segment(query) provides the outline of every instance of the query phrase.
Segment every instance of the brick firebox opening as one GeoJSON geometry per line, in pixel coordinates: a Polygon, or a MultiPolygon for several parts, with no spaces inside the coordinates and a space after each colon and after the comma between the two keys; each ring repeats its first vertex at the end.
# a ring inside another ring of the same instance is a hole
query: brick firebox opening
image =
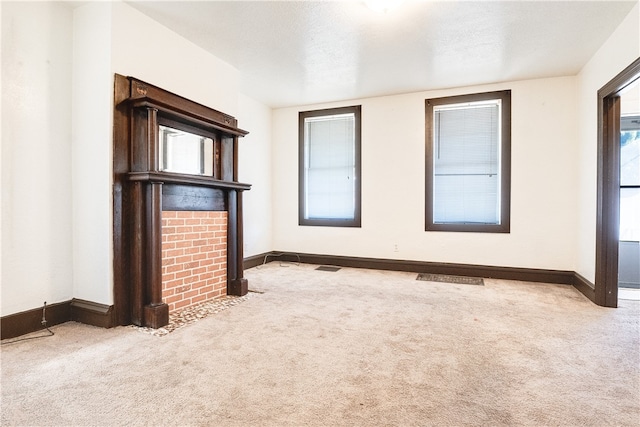
{"type": "Polygon", "coordinates": [[[227,211],[162,211],[162,299],[169,307],[169,312],[191,306],[226,295],[227,291],[227,211]]]}

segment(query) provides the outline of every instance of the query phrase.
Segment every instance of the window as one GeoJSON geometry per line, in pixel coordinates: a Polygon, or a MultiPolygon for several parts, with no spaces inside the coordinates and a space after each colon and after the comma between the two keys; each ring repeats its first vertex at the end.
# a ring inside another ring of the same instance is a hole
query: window
{"type": "Polygon", "coordinates": [[[426,100],[426,231],[457,231],[509,233],[510,226],[510,91],[495,92],[431,99],[426,100]]]}
{"type": "Polygon", "coordinates": [[[360,213],[360,105],[333,109],[299,112],[299,225],[359,227],[361,222],[360,213]]]}
{"type": "Polygon", "coordinates": [[[640,116],[626,116],[621,118],[621,135],[620,140],[621,144],[620,155],[620,234],[619,239],[622,241],[640,241],[640,207],[640,116]]]}

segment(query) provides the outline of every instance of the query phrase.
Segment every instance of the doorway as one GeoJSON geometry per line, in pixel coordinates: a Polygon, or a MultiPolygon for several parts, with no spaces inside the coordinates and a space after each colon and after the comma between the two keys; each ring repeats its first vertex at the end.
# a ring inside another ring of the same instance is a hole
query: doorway
{"type": "Polygon", "coordinates": [[[621,158],[621,95],[628,91],[640,77],[640,57],[598,91],[598,151],[596,249],[596,268],[594,296],[596,304],[607,307],[617,307],[618,301],[618,292],[620,249],[621,176],[620,172],[621,158]]]}
{"type": "Polygon", "coordinates": [[[620,153],[620,219],[618,287],[618,299],[640,300],[640,80],[639,78],[621,92],[620,153]]]}

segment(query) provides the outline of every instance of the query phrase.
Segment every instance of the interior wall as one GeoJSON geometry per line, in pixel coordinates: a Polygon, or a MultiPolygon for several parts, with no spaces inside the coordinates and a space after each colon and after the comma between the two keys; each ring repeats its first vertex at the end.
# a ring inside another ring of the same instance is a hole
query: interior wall
{"type": "Polygon", "coordinates": [[[73,80],[72,103],[73,124],[72,165],[73,241],[73,297],[109,305],[113,303],[112,231],[112,200],[111,196],[112,166],[112,141],[113,89],[111,71],[111,32],[112,16],[110,2],[97,2],[75,9],[73,24],[73,80]]]}
{"type": "Polygon", "coordinates": [[[597,121],[597,92],[601,88],[640,56],[640,7],[637,3],[628,15],[603,45],[583,68],[577,77],[578,85],[578,108],[577,133],[579,137],[578,172],[579,181],[576,188],[578,197],[577,222],[578,226],[577,259],[576,271],[593,284],[595,280],[596,205],[597,201],[597,121]]]}
{"type": "Polygon", "coordinates": [[[1,312],[3,316],[33,308],[70,299],[72,294],[71,187],[71,113],[72,11],[66,3],[1,2],[2,26],[2,207],[1,212],[2,234],[1,254],[2,270],[1,276],[2,290],[1,312]]]}
{"type": "Polygon", "coordinates": [[[575,265],[576,214],[577,139],[575,129],[576,117],[576,82],[573,76],[452,89],[356,100],[349,102],[278,109],[273,112],[273,167],[274,250],[393,259],[565,270],[573,270],[575,265]],[[512,157],[511,232],[507,234],[424,232],[425,178],[425,99],[439,97],[505,89],[512,90],[512,157]],[[298,226],[298,111],[362,104],[362,228],[347,228],[298,226]]]}
{"type": "Polygon", "coordinates": [[[111,2],[113,17],[111,31],[112,39],[111,72],[134,77],[189,99],[233,116],[238,115],[239,76],[236,69],[138,11],[123,2],[111,2]]]}
{"type": "Polygon", "coordinates": [[[248,183],[252,185],[251,190],[243,193],[244,244],[244,258],[273,250],[272,235],[272,197],[271,190],[272,186],[271,151],[271,109],[247,96],[240,94],[237,119],[241,128],[251,132],[244,137],[239,139],[239,181],[248,183]]]}

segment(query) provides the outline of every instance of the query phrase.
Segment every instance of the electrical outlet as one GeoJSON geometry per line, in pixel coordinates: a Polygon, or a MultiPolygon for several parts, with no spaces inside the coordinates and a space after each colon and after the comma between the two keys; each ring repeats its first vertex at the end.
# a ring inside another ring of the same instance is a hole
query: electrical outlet
{"type": "Polygon", "coordinates": [[[394,248],[393,251],[395,252],[399,252],[399,249],[398,244],[394,244],[394,248]]]}

